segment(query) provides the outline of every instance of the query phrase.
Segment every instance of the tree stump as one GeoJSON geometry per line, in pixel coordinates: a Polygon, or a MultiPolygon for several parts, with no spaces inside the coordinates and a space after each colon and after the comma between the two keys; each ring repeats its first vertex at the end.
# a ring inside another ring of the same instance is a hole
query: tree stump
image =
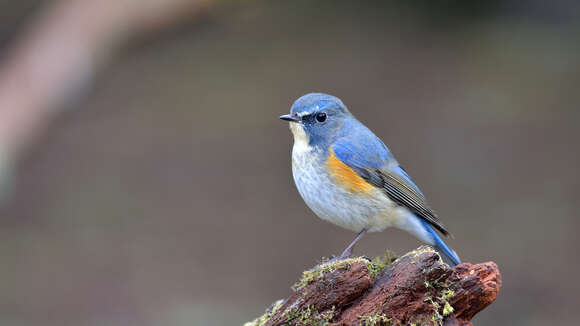
{"type": "Polygon", "coordinates": [[[371,261],[363,257],[323,262],[312,269],[304,272],[302,277],[293,287],[294,293],[287,299],[277,301],[261,316],[243,326],[308,325],[340,326],[361,325],[365,326],[386,325],[413,325],[472,326],[471,318],[495,300],[501,286],[501,277],[497,266],[493,261],[474,265],[465,263],[452,267],[443,262],[438,253],[430,247],[423,246],[396,259],[388,253],[371,261]]]}

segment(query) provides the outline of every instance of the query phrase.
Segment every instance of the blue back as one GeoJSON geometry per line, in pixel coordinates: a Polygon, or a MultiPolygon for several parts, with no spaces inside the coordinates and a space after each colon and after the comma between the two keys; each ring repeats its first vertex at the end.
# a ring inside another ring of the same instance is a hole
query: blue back
{"type": "Polygon", "coordinates": [[[403,179],[418,192],[422,194],[419,189],[406,172],[398,163],[386,145],[370,130],[354,117],[347,119],[332,147],[337,157],[343,162],[348,165],[365,169],[372,169],[387,170],[391,173],[395,174],[403,179]]]}

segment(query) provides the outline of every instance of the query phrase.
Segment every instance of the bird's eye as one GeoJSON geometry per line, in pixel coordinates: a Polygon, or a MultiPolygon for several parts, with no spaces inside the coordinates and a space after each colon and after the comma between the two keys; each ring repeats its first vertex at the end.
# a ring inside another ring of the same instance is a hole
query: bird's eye
{"type": "Polygon", "coordinates": [[[327,118],[327,114],[323,112],[321,112],[317,114],[316,117],[315,117],[318,122],[324,122],[327,118]]]}

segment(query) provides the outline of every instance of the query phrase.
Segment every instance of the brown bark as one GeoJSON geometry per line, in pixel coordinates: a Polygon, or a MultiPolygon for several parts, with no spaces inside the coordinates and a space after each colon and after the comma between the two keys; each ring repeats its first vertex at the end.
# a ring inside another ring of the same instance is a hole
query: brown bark
{"type": "Polygon", "coordinates": [[[501,277],[497,266],[493,261],[474,265],[465,262],[453,268],[443,262],[435,251],[429,247],[421,247],[401,257],[388,266],[358,258],[322,264],[305,273],[305,277],[291,297],[279,303],[263,316],[248,325],[330,325],[334,326],[357,325],[426,325],[463,326],[472,325],[469,319],[494,301],[501,286],[501,277]]]}

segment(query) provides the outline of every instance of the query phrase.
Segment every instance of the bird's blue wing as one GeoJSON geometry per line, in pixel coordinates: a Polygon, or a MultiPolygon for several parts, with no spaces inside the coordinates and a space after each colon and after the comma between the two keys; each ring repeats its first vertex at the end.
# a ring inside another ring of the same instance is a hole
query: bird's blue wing
{"type": "Polygon", "coordinates": [[[352,169],[365,180],[369,183],[384,190],[389,197],[398,204],[406,207],[418,216],[426,221],[445,235],[449,234],[439,220],[436,214],[428,205],[424,196],[406,172],[398,163],[392,154],[382,141],[368,130],[356,134],[356,142],[352,142],[353,136],[340,138],[331,146],[337,158],[352,169]]]}

